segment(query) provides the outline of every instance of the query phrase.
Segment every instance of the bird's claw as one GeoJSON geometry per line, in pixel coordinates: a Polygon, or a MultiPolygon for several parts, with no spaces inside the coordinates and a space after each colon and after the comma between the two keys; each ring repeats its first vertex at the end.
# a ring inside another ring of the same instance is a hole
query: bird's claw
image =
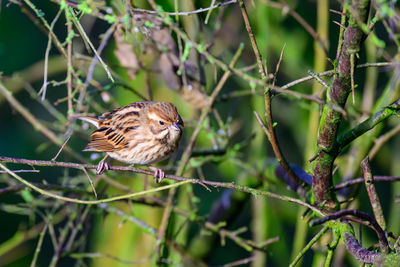
{"type": "Polygon", "coordinates": [[[102,159],[98,164],[96,171],[97,175],[101,175],[101,174],[110,169],[108,162],[106,162],[106,157],[102,159]]]}
{"type": "Polygon", "coordinates": [[[161,182],[165,176],[165,175],[164,171],[160,169],[155,167],[149,166],[150,169],[154,171],[155,184],[156,183],[161,183],[161,182]]]}

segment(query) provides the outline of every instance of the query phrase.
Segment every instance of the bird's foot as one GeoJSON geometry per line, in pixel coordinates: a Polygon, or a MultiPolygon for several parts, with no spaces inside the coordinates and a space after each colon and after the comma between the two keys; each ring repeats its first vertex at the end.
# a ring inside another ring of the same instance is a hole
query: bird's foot
{"type": "Polygon", "coordinates": [[[152,166],[148,166],[150,169],[154,171],[154,175],[155,181],[156,183],[160,183],[163,179],[165,176],[165,175],[164,171],[158,168],[152,166]]]}
{"type": "Polygon", "coordinates": [[[108,162],[106,161],[108,156],[107,154],[98,164],[96,171],[97,175],[100,175],[106,171],[110,169],[108,162]]]}

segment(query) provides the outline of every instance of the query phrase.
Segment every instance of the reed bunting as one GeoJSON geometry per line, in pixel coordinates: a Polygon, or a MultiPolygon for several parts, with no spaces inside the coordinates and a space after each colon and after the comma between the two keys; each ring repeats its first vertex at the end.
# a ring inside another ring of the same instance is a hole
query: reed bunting
{"type": "Polygon", "coordinates": [[[154,171],[154,176],[159,183],[164,177],[164,172],[160,169],[149,165],[165,159],[173,153],[177,148],[184,126],[183,122],[175,106],[168,102],[152,102],[138,102],[107,112],[100,116],[82,116],[78,115],[73,117],[89,122],[98,128],[91,135],[91,140],[83,151],[91,151],[106,152],[106,156],[99,162],[97,169],[97,174],[100,174],[109,169],[106,160],[108,156],[119,161],[132,164],[146,165],[154,171]]]}

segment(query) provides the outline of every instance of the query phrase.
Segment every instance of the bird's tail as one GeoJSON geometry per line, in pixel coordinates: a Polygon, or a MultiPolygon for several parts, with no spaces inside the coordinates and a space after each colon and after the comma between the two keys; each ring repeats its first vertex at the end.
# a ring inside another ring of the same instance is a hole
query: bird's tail
{"type": "Polygon", "coordinates": [[[79,119],[88,122],[92,124],[97,128],[99,128],[99,126],[100,118],[97,116],[91,116],[76,114],[69,116],[76,119],[79,119]]]}

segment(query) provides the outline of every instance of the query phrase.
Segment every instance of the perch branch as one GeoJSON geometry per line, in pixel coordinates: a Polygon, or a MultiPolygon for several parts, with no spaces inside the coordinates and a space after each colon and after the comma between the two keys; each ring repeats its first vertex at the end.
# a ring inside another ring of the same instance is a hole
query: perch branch
{"type": "MultiPolygon", "coordinates": [[[[266,191],[238,185],[232,183],[214,182],[216,181],[203,180],[192,178],[188,178],[180,176],[166,174],[164,179],[167,179],[184,182],[189,182],[194,184],[207,185],[212,186],[216,188],[220,187],[224,188],[228,188],[241,191],[252,194],[255,196],[260,195],[273,198],[278,199],[289,202],[295,203],[308,208],[320,215],[323,216],[324,212],[320,209],[298,199],[293,198],[266,191]]],[[[6,157],[0,156],[0,162],[7,163],[14,163],[38,166],[61,167],[77,169],[81,170],[82,168],[89,169],[96,169],[97,165],[82,164],[76,163],[59,162],[36,160],[23,159],[6,157]]],[[[139,173],[148,175],[152,176],[154,172],[132,167],[118,166],[109,166],[109,169],[115,171],[123,171],[139,173]]]]}

